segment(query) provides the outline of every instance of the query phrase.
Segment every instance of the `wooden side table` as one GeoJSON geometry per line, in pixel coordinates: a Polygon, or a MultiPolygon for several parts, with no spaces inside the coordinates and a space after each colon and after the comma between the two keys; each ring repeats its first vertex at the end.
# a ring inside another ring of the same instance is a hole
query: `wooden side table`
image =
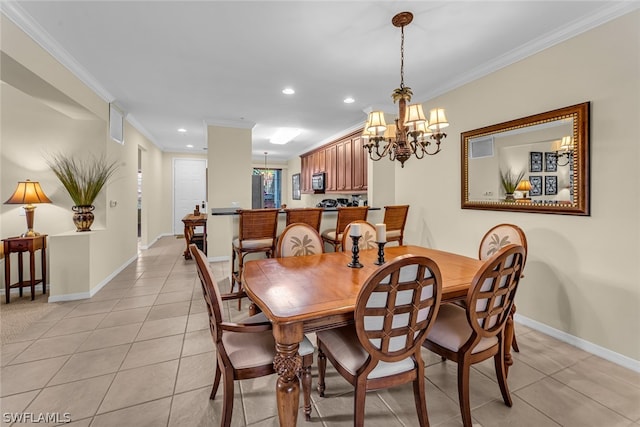
{"type": "Polygon", "coordinates": [[[196,236],[199,238],[203,239],[202,245],[202,249],[205,254],[207,253],[206,241],[207,241],[207,213],[201,213],[198,215],[188,214],[181,220],[184,224],[184,233],[186,244],[186,248],[183,254],[186,260],[191,259],[191,255],[189,249],[189,244],[194,243],[195,231],[195,227],[202,226],[204,230],[202,236],[196,236]]]}
{"type": "Polygon", "coordinates": [[[30,237],[13,237],[2,240],[5,257],[5,292],[6,304],[10,303],[10,292],[12,288],[19,288],[19,293],[22,298],[23,292],[23,287],[28,286],[31,290],[31,300],[35,299],[35,286],[42,282],[43,294],[46,294],[46,240],[47,234],[30,237]],[[18,282],[11,284],[11,280],[10,275],[11,271],[10,264],[11,253],[18,253],[18,265],[19,273],[18,282]],[[23,272],[23,252],[29,252],[30,258],[30,276],[29,281],[24,281],[23,272]],[[40,279],[35,279],[35,252],[41,249],[41,268],[42,274],[40,279]]]}

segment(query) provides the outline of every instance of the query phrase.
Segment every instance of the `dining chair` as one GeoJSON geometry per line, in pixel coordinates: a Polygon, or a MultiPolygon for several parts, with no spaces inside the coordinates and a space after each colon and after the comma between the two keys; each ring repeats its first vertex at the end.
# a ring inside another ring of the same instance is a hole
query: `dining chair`
{"type": "MultiPolygon", "coordinates": [[[[234,398],[234,381],[257,378],[275,373],[274,365],[275,347],[271,324],[262,312],[239,322],[229,322],[224,320],[223,302],[246,296],[242,291],[231,294],[221,294],[205,254],[192,243],[189,248],[195,261],[209,317],[209,326],[216,350],[216,364],[214,381],[210,399],[214,401],[222,377],[223,391],[223,404],[221,420],[221,427],[231,426],[234,398]]],[[[305,337],[299,346],[299,353],[302,358],[302,368],[299,374],[303,390],[305,419],[310,421],[311,407],[310,393],[311,387],[311,370],[314,348],[312,343],[305,337]]]]}
{"type": "Polygon", "coordinates": [[[421,346],[433,321],[437,316],[442,295],[442,284],[440,271],[436,263],[427,257],[411,255],[406,255],[396,258],[378,269],[363,285],[357,297],[354,316],[355,324],[317,332],[318,356],[318,390],[321,397],[325,397],[326,358],[330,360],[337,372],[355,387],[354,406],[354,426],[364,426],[366,391],[392,387],[407,383],[413,383],[414,400],[420,426],[429,426],[426,403],[424,369],[421,353],[421,346]]]}
{"type": "Polygon", "coordinates": [[[431,329],[422,345],[442,357],[457,363],[458,395],[463,424],[466,427],[472,427],[469,392],[469,381],[471,365],[493,357],[497,379],[505,405],[511,407],[512,403],[507,381],[507,373],[504,360],[505,346],[505,325],[509,317],[524,265],[525,252],[523,246],[510,244],[501,249],[487,260],[476,274],[467,295],[465,307],[455,304],[443,304],[431,329]]]}
{"type": "Polygon", "coordinates": [[[291,208],[285,209],[286,219],[286,226],[295,223],[304,223],[309,225],[315,229],[319,234],[322,215],[325,209],[321,208],[291,208]]]}
{"type": "Polygon", "coordinates": [[[317,231],[311,226],[305,223],[292,223],[286,227],[278,238],[276,249],[276,258],[283,257],[311,255],[323,253],[323,242],[321,237],[317,231]]]}
{"type": "MultiPolygon", "coordinates": [[[[526,264],[527,252],[527,240],[524,231],[518,226],[513,224],[503,223],[495,226],[485,233],[479,246],[479,254],[478,256],[480,260],[485,260],[498,251],[502,247],[508,244],[517,244],[523,246],[525,253],[525,261],[523,265],[526,264]]],[[[512,346],[515,351],[519,352],[515,332],[513,335],[512,346]]],[[[514,303],[511,315],[515,315],[516,307],[514,303]]]]}
{"type": "Polygon", "coordinates": [[[352,250],[353,246],[353,240],[350,234],[352,224],[360,224],[361,236],[358,242],[358,246],[359,250],[374,249],[378,248],[376,241],[376,230],[375,226],[368,222],[364,221],[353,221],[346,226],[342,238],[341,247],[343,251],[348,252],[352,250]]]}
{"type": "Polygon", "coordinates": [[[385,211],[383,221],[386,226],[386,238],[387,242],[397,241],[399,245],[403,245],[404,231],[409,208],[409,205],[394,205],[392,206],[384,206],[385,211]]]}
{"type": "Polygon", "coordinates": [[[321,235],[324,242],[331,245],[336,252],[341,244],[344,230],[349,223],[359,220],[366,221],[369,207],[367,205],[362,207],[337,207],[337,213],[336,228],[325,230],[321,235]]]}
{"type": "MultiPolygon", "coordinates": [[[[277,225],[279,209],[257,209],[243,210],[238,210],[239,220],[239,230],[238,237],[232,240],[232,276],[231,291],[238,285],[238,292],[242,291],[242,285],[241,280],[244,260],[245,256],[251,253],[255,253],[264,252],[267,257],[272,257],[275,252],[277,225]],[[235,270],[236,258],[238,259],[238,265],[237,270],[235,270]]],[[[241,300],[238,298],[238,309],[241,309],[241,300]]]]}

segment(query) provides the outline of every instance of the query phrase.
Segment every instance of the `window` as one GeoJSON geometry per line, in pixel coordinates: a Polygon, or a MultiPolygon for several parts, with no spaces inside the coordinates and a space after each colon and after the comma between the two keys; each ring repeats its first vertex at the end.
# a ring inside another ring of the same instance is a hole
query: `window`
{"type": "Polygon", "coordinates": [[[266,208],[280,208],[282,203],[281,187],[282,175],[282,169],[276,169],[254,168],[253,173],[255,175],[263,175],[263,184],[264,206],[266,208]]]}

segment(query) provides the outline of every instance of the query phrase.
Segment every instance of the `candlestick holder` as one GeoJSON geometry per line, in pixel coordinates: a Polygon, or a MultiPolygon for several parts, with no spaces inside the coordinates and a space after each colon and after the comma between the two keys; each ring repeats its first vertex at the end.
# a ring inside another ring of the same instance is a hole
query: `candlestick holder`
{"type": "Polygon", "coordinates": [[[386,243],[387,242],[377,242],[378,248],[378,257],[377,261],[373,264],[377,265],[381,265],[385,263],[384,252],[384,247],[386,243]]]}
{"type": "Polygon", "coordinates": [[[360,238],[360,236],[349,236],[351,237],[353,241],[352,254],[352,259],[351,263],[347,264],[349,268],[362,268],[363,266],[359,261],[359,249],[358,242],[360,238]]]}

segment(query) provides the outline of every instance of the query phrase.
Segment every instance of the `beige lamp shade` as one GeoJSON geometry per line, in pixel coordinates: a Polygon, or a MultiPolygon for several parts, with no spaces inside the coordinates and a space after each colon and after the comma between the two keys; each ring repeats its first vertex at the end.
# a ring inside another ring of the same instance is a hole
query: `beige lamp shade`
{"type": "Polygon", "coordinates": [[[362,137],[368,139],[368,138],[376,136],[376,133],[373,131],[368,128],[370,128],[370,124],[368,120],[363,127],[362,137]]]}
{"type": "Polygon", "coordinates": [[[384,112],[380,111],[374,111],[369,114],[367,122],[369,125],[368,130],[373,132],[377,134],[377,133],[385,131],[387,127],[384,116],[384,112]]]}
{"type": "Polygon", "coordinates": [[[560,146],[560,150],[558,151],[568,151],[573,150],[573,138],[570,136],[564,136],[562,139],[560,146]]]}
{"type": "Polygon", "coordinates": [[[531,184],[529,180],[521,180],[517,186],[516,189],[516,191],[530,191],[531,189],[531,184]]]}
{"type": "Polygon", "coordinates": [[[28,180],[18,182],[18,185],[12,196],[4,204],[20,204],[25,205],[24,207],[27,224],[27,231],[21,236],[26,237],[31,237],[39,235],[39,233],[33,231],[34,217],[34,212],[35,208],[34,203],[51,203],[51,201],[44,193],[39,183],[28,180]]]}
{"type": "Polygon", "coordinates": [[[449,126],[445,113],[445,110],[441,108],[435,108],[430,111],[429,126],[430,129],[435,130],[441,129],[449,126]]]}
{"type": "Polygon", "coordinates": [[[426,120],[425,122],[417,123],[415,127],[416,132],[417,131],[422,132],[422,136],[428,136],[432,134],[431,128],[430,130],[428,126],[429,124],[426,120]]]}
{"type": "Polygon", "coordinates": [[[389,124],[387,126],[383,136],[386,139],[395,139],[397,135],[397,128],[395,124],[389,124]]]}
{"type": "Polygon", "coordinates": [[[427,121],[423,111],[422,104],[413,104],[408,106],[406,110],[404,123],[407,125],[412,125],[415,127],[419,123],[423,123],[427,121]]]}

